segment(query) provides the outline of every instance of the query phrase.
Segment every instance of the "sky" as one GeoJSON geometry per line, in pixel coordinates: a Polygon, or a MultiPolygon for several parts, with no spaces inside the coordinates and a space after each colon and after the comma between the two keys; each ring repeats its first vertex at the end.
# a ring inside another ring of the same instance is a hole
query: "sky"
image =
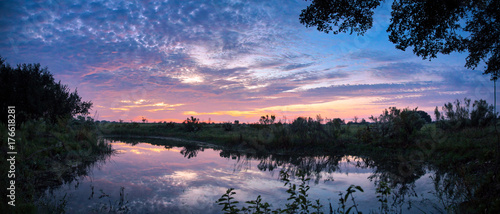
{"type": "Polygon", "coordinates": [[[48,1],[0,1],[0,55],[11,65],[22,63],[39,63],[53,74],[55,78],[79,93],[83,100],[93,102],[91,116],[98,120],[119,121],[140,121],[144,116],[149,122],[168,121],[181,122],[191,115],[205,121],[222,122],[226,121],[255,122],[263,115],[276,115],[277,119],[288,122],[299,116],[309,117],[340,118],[350,121],[355,117],[368,119],[372,115],[378,116],[386,108],[393,106],[427,111],[432,116],[435,107],[467,97],[473,100],[483,99],[493,104],[493,83],[488,75],[483,75],[483,64],[472,70],[464,68],[467,53],[454,53],[440,56],[430,61],[415,56],[410,49],[402,52],[389,42],[386,30],[390,22],[390,0],[375,10],[373,27],[363,36],[344,34],[336,35],[326,34],[300,24],[299,15],[311,2],[290,0],[266,1],[71,1],[48,1]]]}

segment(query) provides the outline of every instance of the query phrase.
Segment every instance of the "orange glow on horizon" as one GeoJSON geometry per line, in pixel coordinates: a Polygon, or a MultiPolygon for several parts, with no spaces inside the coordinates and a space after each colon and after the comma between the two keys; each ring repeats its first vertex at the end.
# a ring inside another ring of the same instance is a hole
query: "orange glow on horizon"
{"type": "Polygon", "coordinates": [[[322,117],[335,118],[341,118],[350,121],[354,116],[358,116],[360,119],[365,117],[366,121],[370,115],[378,115],[384,109],[388,107],[388,106],[381,104],[373,104],[377,101],[381,100],[381,97],[371,97],[349,98],[346,97],[342,99],[333,101],[309,104],[298,104],[279,106],[275,106],[246,111],[240,111],[236,110],[226,111],[202,112],[190,111],[185,111],[181,114],[188,116],[208,116],[212,115],[219,116],[225,116],[242,117],[241,119],[257,118],[256,120],[264,115],[276,115],[278,120],[282,117],[285,117],[292,120],[298,117],[316,117],[316,115],[321,115],[322,117]]]}

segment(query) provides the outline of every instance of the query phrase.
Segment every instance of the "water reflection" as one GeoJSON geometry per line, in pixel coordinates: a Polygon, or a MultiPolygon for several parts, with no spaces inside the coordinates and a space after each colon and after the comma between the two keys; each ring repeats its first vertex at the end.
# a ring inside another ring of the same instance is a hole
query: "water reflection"
{"type": "Polygon", "coordinates": [[[438,197],[429,193],[436,189],[435,183],[430,177],[436,178],[435,174],[423,164],[413,166],[411,173],[399,173],[401,164],[391,162],[395,160],[382,160],[372,157],[347,156],[343,154],[334,154],[326,156],[296,156],[272,154],[267,155],[228,150],[180,142],[168,142],[160,139],[146,140],[121,139],[112,143],[114,149],[118,151],[107,163],[93,170],[90,175],[79,181],[77,188],[74,182],[64,186],[55,193],[56,197],[67,196],[66,212],[75,213],[100,212],[104,206],[118,208],[121,200],[131,213],[219,213],[221,208],[214,203],[228,188],[236,188],[235,200],[243,201],[254,200],[259,194],[267,202],[273,204],[276,208],[286,203],[286,188],[278,178],[280,169],[285,169],[293,174],[300,169],[315,181],[311,184],[310,196],[312,200],[319,199],[327,207],[330,200],[335,208],[338,199],[338,193],[345,190],[352,184],[361,186],[366,192],[356,195],[356,200],[363,212],[377,211],[381,204],[376,197],[377,191],[383,184],[387,184],[393,192],[390,203],[392,211],[408,213],[426,211],[436,211],[435,207],[443,209],[438,197]]]}

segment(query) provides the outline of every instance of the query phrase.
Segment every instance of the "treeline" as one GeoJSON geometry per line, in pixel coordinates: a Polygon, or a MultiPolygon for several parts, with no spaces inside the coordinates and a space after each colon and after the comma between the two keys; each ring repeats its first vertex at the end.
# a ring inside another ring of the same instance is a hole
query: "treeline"
{"type": "Polygon", "coordinates": [[[465,104],[457,100],[453,103],[446,103],[441,107],[442,111],[436,110],[438,121],[432,122],[430,115],[423,111],[417,109],[390,107],[377,116],[368,117],[369,122],[363,120],[359,123],[345,121],[339,118],[327,119],[318,115],[316,118],[306,117],[299,117],[287,123],[277,119],[275,115],[265,115],[260,118],[258,123],[249,124],[239,123],[239,121],[219,123],[206,123],[193,116],[186,118],[182,124],[172,122],[154,123],[112,123],[101,126],[104,133],[110,135],[132,135],[177,137],[210,142],[243,148],[250,148],[260,150],[288,150],[292,151],[306,149],[320,150],[355,144],[372,144],[389,147],[405,147],[414,145],[425,137],[430,128],[435,128],[445,131],[457,131],[466,128],[481,128],[493,125],[495,120],[495,115],[493,111],[493,107],[483,100],[473,102],[472,108],[469,107],[470,99],[465,98],[465,104]]]}

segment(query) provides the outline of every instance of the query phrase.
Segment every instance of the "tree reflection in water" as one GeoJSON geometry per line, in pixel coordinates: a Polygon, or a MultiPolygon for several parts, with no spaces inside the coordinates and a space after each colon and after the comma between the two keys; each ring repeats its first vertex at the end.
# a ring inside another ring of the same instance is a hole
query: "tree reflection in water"
{"type": "Polygon", "coordinates": [[[28,180],[24,181],[23,190],[25,192],[33,193],[33,197],[38,208],[37,212],[46,213],[65,213],[64,209],[67,202],[66,194],[61,197],[53,193],[64,185],[74,184],[75,189],[79,188],[80,181],[88,176],[94,168],[99,168],[105,164],[110,157],[117,152],[113,150],[96,154],[90,150],[87,151],[83,151],[84,154],[79,159],[69,158],[63,159],[58,162],[53,162],[52,167],[48,170],[36,170],[32,171],[32,177],[28,180]]]}
{"type": "MultiPolygon", "coordinates": [[[[349,153],[340,151],[335,154],[315,156],[299,155],[289,155],[270,153],[247,153],[242,151],[220,147],[214,147],[210,149],[219,150],[220,157],[236,160],[233,171],[238,171],[250,168],[249,163],[254,160],[258,161],[257,168],[261,171],[275,171],[286,170],[292,175],[300,171],[306,174],[316,184],[323,180],[333,180],[329,178],[322,178],[327,174],[334,172],[341,172],[340,163],[347,162],[352,164],[361,169],[369,169],[373,172],[368,178],[374,185],[377,193],[381,193],[385,190],[390,190],[390,201],[385,204],[390,208],[384,209],[394,212],[402,212],[404,207],[409,207],[424,204],[428,207],[433,207],[440,211],[453,211],[473,200],[470,196],[479,187],[466,178],[471,176],[450,168],[437,167],[427,162],[421,161],[408,161],[404,154],[373,152],[367,152],[349,153]],[[431,200],[425,197],[430,195],[426,193],[418,193],[415,189],[417,180],[428,174],[435,185],[432,194],[440,201],[431,200]]],[[[147,142],[151,144],[165,146],[165,148],[182,147],[180,153],[186,158],[196,158],[198,153],[204,151],[205,146],[183,142],[174,142],[157,139],[147,139],[139,142],[147,142]]],[[[139,139],[120,139],[120,141],[133,144],[138,143],[139,139]]]]}

